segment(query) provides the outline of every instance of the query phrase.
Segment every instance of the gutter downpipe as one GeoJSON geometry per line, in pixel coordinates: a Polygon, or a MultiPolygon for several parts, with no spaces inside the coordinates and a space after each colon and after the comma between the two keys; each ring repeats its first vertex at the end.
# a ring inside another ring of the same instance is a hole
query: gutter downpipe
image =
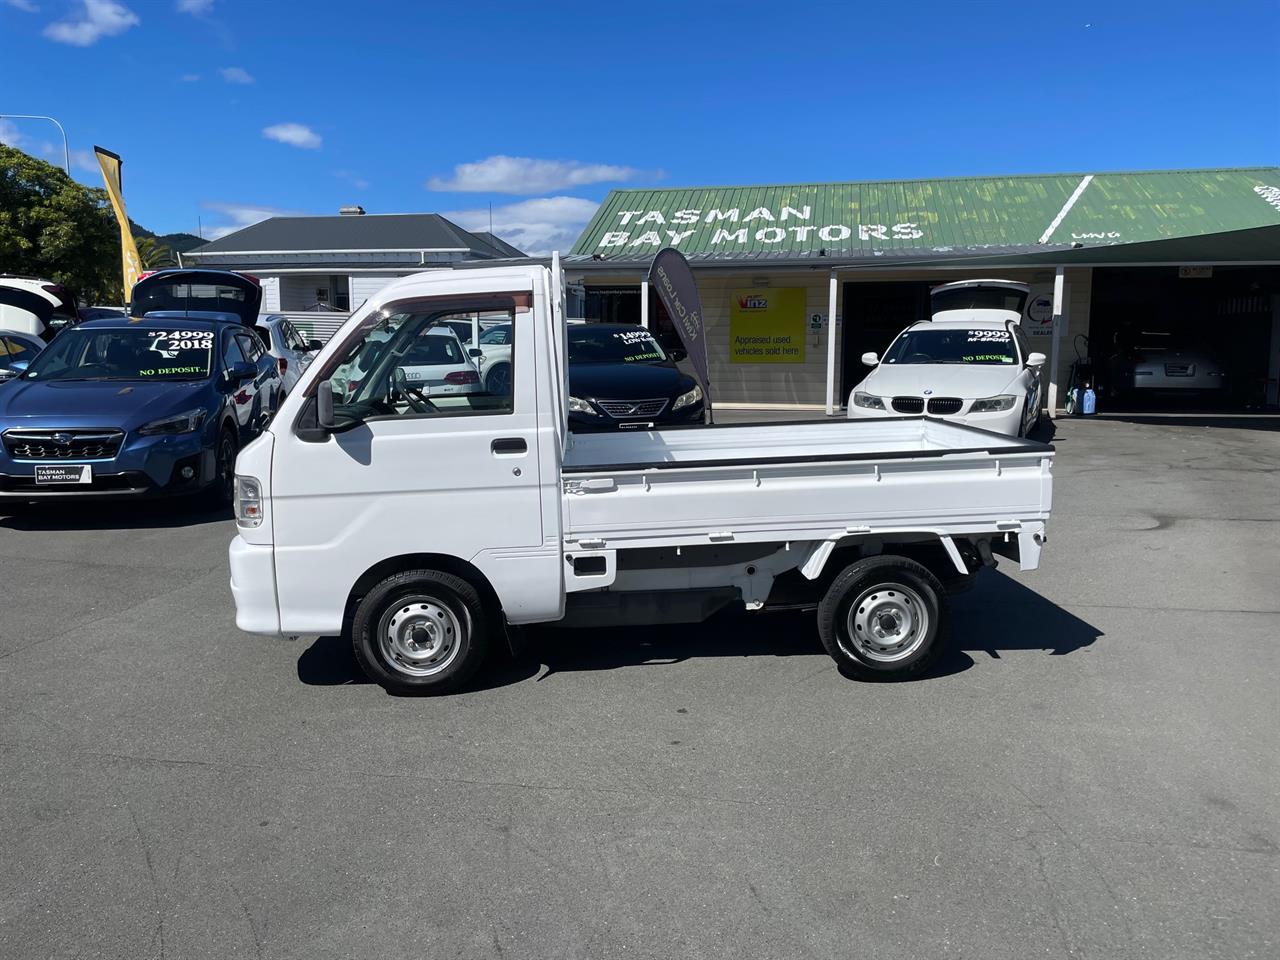
{"type": "Polygon", "coordinates": [[[837,295],[838,291],[837,278],[837,270],[831,269],[829,280],[827,351],[826,388],[826,414],[833,417],[836,412],[835,358],[836,354],[837,295]]]}
{"type": "Polygon", "coordinates": [[[647,277],[642,279],[639,286],[640,294],[640,323],[643,328],[648,330],[650,326],[649,319],[649,285],[647,277]]]}

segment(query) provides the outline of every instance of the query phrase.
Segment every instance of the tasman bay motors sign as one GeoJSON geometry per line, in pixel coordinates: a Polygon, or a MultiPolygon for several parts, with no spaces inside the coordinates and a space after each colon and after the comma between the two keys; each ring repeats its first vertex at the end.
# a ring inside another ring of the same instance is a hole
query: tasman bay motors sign
{"type": "Polygon", "coordinates": [[[796,207],[784,205],[780,209],[762,206],[744,212],[741,207],[704,209],[690,208],[668,213],[658,210],[618,210],[616,228],[603,233],[597,247],[642,250],[705,244],[713,248],[733,249],[754,245],[794,244],[819,242],[837,245],[850,241],[895,240],[914,240],[925,236],[915,221],[890,224],[828,223],[814,222],[811,204],[796,207]]]}

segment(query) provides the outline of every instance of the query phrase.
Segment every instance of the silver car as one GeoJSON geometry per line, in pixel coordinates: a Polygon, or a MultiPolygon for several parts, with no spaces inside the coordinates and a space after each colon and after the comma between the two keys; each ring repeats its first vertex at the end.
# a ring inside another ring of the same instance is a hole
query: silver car
{"type": "Polygon", "coordinates": [[[1113,365],[1115,384],[1121,391],[1172,391],[1221,392],[1227,387],[1225,374],[1220,364],[1203,351],[1194,348],[1160,345],[1138,345],[1126,355],[1115,358],[1113,365]]]}
{"type": "Polygon", "coordinates": [[[271,354],[276,360],[282,383],[282,393],[286,394],[292,391],[303,371],[307,368],[323,345],[318,339],[306,340],[287,317],[278,315],[263,315],[259,317],[255,326],[266,343],[271,354]]]}

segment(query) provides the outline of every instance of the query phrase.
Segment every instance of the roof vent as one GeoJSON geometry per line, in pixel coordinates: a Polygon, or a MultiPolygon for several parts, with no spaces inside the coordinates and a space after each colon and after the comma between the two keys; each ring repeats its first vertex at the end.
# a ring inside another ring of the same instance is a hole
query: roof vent
{"type": "Polygon", "coordinates": [[[356,205],[348,205],[340,208],[339,213],[340,216],[358,216],[365,215],[366,212],[362,206],[356,205]]]}

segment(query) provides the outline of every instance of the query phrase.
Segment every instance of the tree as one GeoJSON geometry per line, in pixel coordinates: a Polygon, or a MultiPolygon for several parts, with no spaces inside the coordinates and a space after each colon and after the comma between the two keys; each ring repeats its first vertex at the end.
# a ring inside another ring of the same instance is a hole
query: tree
{"type": "Polygon", "coordinates": [[[142,268],[148,271],[174,266],[176,262],[172,250],[166,245],[160,242],[158,238],[153,236],[135,236],[135,244],[137,248],[142,268]]]}
{"type": "Polygon", "coordinates": [[[46,278],[66,285],[86,302],[123,303],[119,232],[104,190],[86,187],[67,176],[62,169],[0,143],[0,271],[46,278]]]}

